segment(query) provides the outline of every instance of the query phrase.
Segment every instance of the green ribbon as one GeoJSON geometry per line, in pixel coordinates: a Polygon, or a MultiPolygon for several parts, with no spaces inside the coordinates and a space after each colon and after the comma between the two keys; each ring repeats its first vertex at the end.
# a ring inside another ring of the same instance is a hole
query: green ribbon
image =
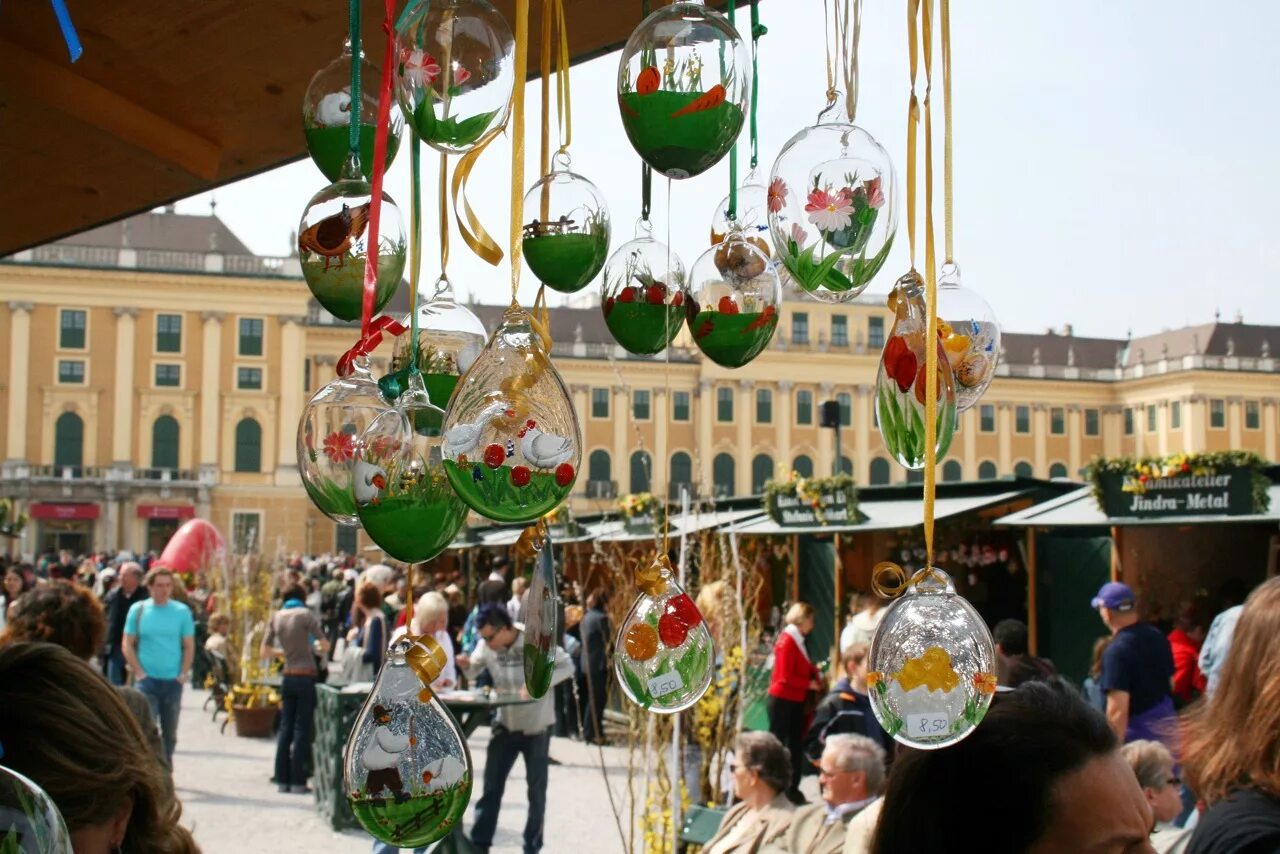
{"type": "Polygon", "coordinates": [[[411,349],[410,368],[410,375],[419,374],[419,330],[418,307],[419,293],[418,289],[422,239],[421,184],[421,151],[420,140],[415,128],[409,122],[411,143],[411,206],[412,230],[410,285],[410,345],[411,349]]]}
{"type": "Polygon", "coordinates": [[[361,39],[361,0],[349,0],[349,37],[352,54],[349,120],[349,162],[354,161],[354,169],[350,170],[353,174],[341,177],[360,177],[360,138],[362,106],[361,75],[362,46],[361,39]]]}
{"type": "Polygon", "coordinates": [[[750,167],[753,171],[758,165],[758,147],[757,108],[759,87],[758,76],[758,44],[760,37],[767,34],[767,28],[760,23],[758,0],[750,0],[752,51],[752,87],[749,126],[751,153],[750,167]]]}

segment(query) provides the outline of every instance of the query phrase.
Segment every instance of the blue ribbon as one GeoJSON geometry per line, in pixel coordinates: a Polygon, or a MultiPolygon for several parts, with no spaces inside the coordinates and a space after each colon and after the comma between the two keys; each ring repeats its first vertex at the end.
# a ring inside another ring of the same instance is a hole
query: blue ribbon
{"type": "Polygon", "coordinates": [[[71,62],[75,62],[82,56],[83,48],[64,0],[50,0],[57,21],[70,55],[71,62]]]}

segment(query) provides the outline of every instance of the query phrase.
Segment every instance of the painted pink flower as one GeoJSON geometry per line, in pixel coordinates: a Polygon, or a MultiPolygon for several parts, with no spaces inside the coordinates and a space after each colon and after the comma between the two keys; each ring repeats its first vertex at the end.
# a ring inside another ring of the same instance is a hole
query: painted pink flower
{"type": "Polygon", "coordinates": [[[324,452],[330,461],[336,463],[345,463],[354,458],[354,440],[351,434],[343,432],[334,432],[327,436],[323,443],[324,452]]]}
{"type": "Polygon", "coordinates": [[[471,72],[454,62],[452,72],[452,85],[459,86],[467,82],[471,76],[471,72]]]}
{"type": "Polygon", "coordinates": [[[867,200],[868,205],[873,208],[879,208],[883,206],[885,199],[880,176],[864,183],[867,200]]]}
{"type": "Polygon", "coordinates": [[[404,76],[411,84],[418,88],[424,88],[432,84],[440,75],[441,69],[434,57],[420,49],[413,49],[403,58],[404,76]]]}
{"type": "Polygon", "coordinates": [[[792,224],[790,236],[792,241],[796,243],[797,247],[803,247],[808,235],[806,231],[798,222],[792,224]]]}
{"type": "Polygon", "coordinates": [[[809,195],[805,210],[808,214],[808,219],[821,231],[830,233],[844,229],[850,225],[853,209],[851,196],[846,196],[844,191],[832,194],[820,189],[814,189],[809,195]]]}
{"type": "Polygon", "coordinates": [[[768,192],[767,206],[770,213],[778,213],[784,207],[788,189],[782,178],[774,178],[769,185],[768,192]]]}

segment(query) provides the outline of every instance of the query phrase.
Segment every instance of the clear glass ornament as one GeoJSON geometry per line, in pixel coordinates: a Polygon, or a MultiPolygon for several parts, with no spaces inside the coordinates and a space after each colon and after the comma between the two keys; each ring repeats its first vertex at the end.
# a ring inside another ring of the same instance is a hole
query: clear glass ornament
{"type": "Polygon", "coordinates": [[[675,713],[688,708],[698,701],[710,686],[715,666],[715,653],[713,639],[697,606],[677,582],[669,560],[664,555],[636,570],[636,582],[640,595],[622,622],[616,640],[614,658],[615,674],[624,694],[643,709],[660,713],[675,713]]]}
{"type": "Polygon", "coordinates": [[[846,122],[819,119],[818,124],[801,130],[786,143],[772,168],[767,195],[768,220],[777,255],[798,287],[814,297],[829,301],[846,301],[862,293],[886,262],[897,227],[896,188],[893,165],[886,150],[865,130],[846,122]]]}
{"type": "MultiPolygon", "coordinates": [[[[349,154],[349,126],[351,119],[351,64],[354,58],[350,39],[344,42],[342,54],[313,76],[304,97],[303,124],[307,148],[314,162],[329,181],[334,182],[344,177],[353,178],[358,177],[353,168],[344,174],[349,154]]],[[[361,109],[358,117],[359,135],[360,172],[367,181],[371,179],[374,156],[375,133],[378,121],[378,83],[381,73],[361,52],[361,109]]],[[[403,117],[397,106],[392,105],[386,145],[385,166],[389,168],[398,150],[403,131],[403,117]]]]}
{"type": "Polygon", "coordinates": [[[352,491],[360,523],[371,539],[392,557],[407,563],[426,561],[438,555],[451,544],[466,520],[466,506],[451,487],[442,465],[442,433],[443,411],[429,400],[420,374],[410,374],[408,387],[397,401],[395,408],[378,415],[360,437],[352,472],[352,491]]]}
{"type": "Polygon", "coordinates": [[[639,355],[653,355],[665,349],[679,332],[684,317],[686,294],[686,271],[681,259],[667,245],[652,239],[649,222],[641,221],[636,238],[624,244],[613,253],[605,267],[602,283],[601,307],[605,322],[615,340],[627,351],[639,355]]]}
{"type": "Polygon", "coordinates": [[[523,647],[525,686],[531,696],[537,698],[544,696],[551,686],[559,631],[559,616],[563,606],[556,581],[552,543],[546,525],[540,520],[533,536],[541,543],[528,589],[524,614],[524,643],[523,647]]]}
{"type": "Polygon", "coordinates": [[[59,810],[50,796],[36,783],[24,775],[0,765],[0,827],[4,834],[0,839],[0,850],[8,854],[73,854],[73,847],[70,833],[59,810]]]}
{"type": "Polygon", "coordinates": [[[873,636],[868,658],[868,687],[875,715],[886,731],[900,743],[920,750],[947,747],[965,738],[984,717],[996,688],[994,641],[984,621],[970,603],[956,593],[949,577],[939,569],[929,568],[917,572],[908,582],[906,591],[887,608],[873,636]]]}
{"type": "Polygon", "coordinates": [[[760,248],[761,237],[745,237],[741,231],[732,231],[722,242],[704,252],[692,267],[686,316],[695,345],[710,359],[723,367],[736,368],[745,365],[766,349],[776,330],[782,296],[780,280],[765,251],[760,248]]]}
{"type": "Polygon", "coordinates": [[[958,265],[948,264],[943,267],[938,281],[937,310],[940,323],[940,338],[955,380],[957,413],[969,409],[982,397],[995,375],[1000,353],[1001,330],[991,306],[976,291],[962,285],[958,265]]]}
{"type": "MultiPolygon", "coordinates": [[[[299,264],[311,293],[327,311],[342,320],[353,321],[361,318],[369,218],[372,206],[372,187],[364,180],[344,179],[331,184],[312,197],[303,213],[298,230],[299,264]]],[[[407,243],[399,208],[384,191],[379,229],[379,245],[374,314],[378,313],[392,297],[401,280],[405,265],[407,243]]]]}
{"type": "Polygon", "coordinates": [[[718,205],[710,226],[710,245],[720,244],[732,230],[740,230],[747,238],[763,238],[760,245],[766,255],[772,256],[772,245],[768,242],[767,197],[767,188],[756,180],[754,171],[742,186],[737,187],[735,215],[732,219],[728,216],[730,198],[727,194],[718,205]]]}
{"type": "Polygon", "coordinates": [[[533,212],[532,220],[523,226],[522,253],[531,271],[545,286],[562,293],[574,293],[586,287],[601,270],[607,257],[610,238],[610,222],[607,204],[597,187],[583,176],[568,171],[568,156],[558,154],[554,170],[534,184],[524,199],[526,216],[533,212]]]}
{"type": "Polygon", "coordinates": [[[513,302],[482,353],[461,380],[445,415],[443,442],[444,466],[453,487],[470,508],[491,520],[507,523],[531,523],[561,503],[570,494],[581,464],[581,433],[568,388],[545,351],[529,314],[513,302]]]}
{"type": "Polygon", "coordinates": [[[344,779],[347,798],[358,821],[373,836],[398,848],[424,847],[450,834],[461,820],[470,799],[474,770],[466,741],[456,720],[429,688],[434,666],[443,659],[443,652],[431,637],[405,637],[391,643],[385,662],[347,740],[344,757],[344,779]]]}
{"type": "MultiPolygon", "coordinates": [[[[897,281],[888,302],[896,311],[895,322],[886,340],[876,380],[876,400],[880,434],[885,447],[900,464],[909,469],[924,469],[926,453],[925,435],[926,355],[924,350],[927,320],[923,282],[913,269],[897,281]]],[[[936,459],[940,461],[946,454],[953,438],[956,421],[956,397],[954,381],[942,344],[938,341],[938,353],[936,427],[936,459]]]]}
{"type": "Polygon", "coordinates": [[[337,377],[319,389],[304,408],[297,432],[297,458],[304,487],[315,506],[339,524],[357,525],[358,517],[351,487],[351,471],[355,461],[357,443],[372,422],[389,409],[369,371],[368,358],[361,358],[354,362],[352,375],[337,377]]]}
{"type": "Polygon", "coordinates": [[[445,153],[464,153],[477,145],[485,137],[505,124],[510,108],[514,84],[514,38],[504,17],[487,0],[419,0],[404,11],[396,30],[397,63],[395,71],[398,99],[402,109],[426,144],[445,153]]]}
{"type": "Polygon", "coordinates": [[[623,126],[635,150],[654,170],[671,178],[682,179],[702,173],[721,160],[739,136],[749,108],[751,67],[750,53],[738,32],[722,15],[697,2],[678,2],[652,12],[633,32],[622,51],[618,75],[618,97],[623,126]]]}
{"type": "MultiPolygon", "coordinates": [[[[471,310],[456,301],[451,283],[443,276],[432,285],[419,284],[417,315],[419,331],[417,342],[417,363],[423,382],[433,405],[446,409],[461,376],[481,354],[488,337],[482,322],[471,310]]],[[[412,316],[407,314],[401,323],[407,331],[395,339],[389,373],[377,381],[383,396],[393,403],[408,386],[411,363],[411,342],[412,316]]]]}

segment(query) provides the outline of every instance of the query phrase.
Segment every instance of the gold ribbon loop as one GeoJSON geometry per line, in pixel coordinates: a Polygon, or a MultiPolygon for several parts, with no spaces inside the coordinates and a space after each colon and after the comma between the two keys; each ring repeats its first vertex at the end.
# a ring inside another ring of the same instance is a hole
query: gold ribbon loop
{"type": "Polygon", "coordinates": [[[406,652],[406,662],[422,683],[423,689],[418,698],[424,702],[431,697],[430,684],[438,678],[447,663],[447,656],[443,648],[433,637],[424,635],[409,635],[408,638],[413,646],[406,652]]]}
{"type": "Polygon", "coordinates": [[[524,559],[533,559],[545,545],[547,538],[547,528],[545,519],[539,518],[535,524],[525,528],[521,533],[514,547],[517,557],[524,559]]]}
{"type": "Polygon", "coordinates": [[[504,258],[502,249],[482,225],[466,197],[466,186],[468,179],[478,160],[488,146],[502,131],[499,127],[485,135],[476,146],[460,158],[452,179],[451,188],[456,220],[463,241],[481,259],[494,266],[498,266],[504,258]]]}
{"type": "Polygon", "coordinates": [[[908,577],[903,568],[894,562],[886,561],[876,564],[871,573],[871,584],[874,592],[882,598],[891,599],[898,597],[905,591],[908,585],[908,577]]]}

